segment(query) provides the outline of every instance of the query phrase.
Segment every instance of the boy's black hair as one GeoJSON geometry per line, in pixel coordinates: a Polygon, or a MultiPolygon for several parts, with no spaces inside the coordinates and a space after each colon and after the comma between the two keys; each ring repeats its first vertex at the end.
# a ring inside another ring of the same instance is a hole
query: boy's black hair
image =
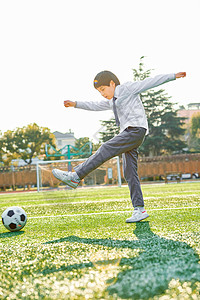
{"type": "Polygon", "coordinates": [[[95,76],[93,84],[96,89],[100,87],[101,86],[110,86],[110,81],[112,80],[115,84],[116,86],[121,84],[120,83],[120,82],[116,75],[109,71],[103,71],[99,73],[95,76]]]}

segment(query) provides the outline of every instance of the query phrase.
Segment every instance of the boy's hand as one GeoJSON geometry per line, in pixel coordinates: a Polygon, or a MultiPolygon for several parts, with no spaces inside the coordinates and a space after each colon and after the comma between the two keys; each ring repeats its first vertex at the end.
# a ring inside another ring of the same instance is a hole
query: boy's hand
{"type": "Polygon", "coordinates": [[[180,72],[176,74],[175,73],[176,78],[181,78],[186,77],[186,72],[180,72]]]}
{"type": "Polygon", "coordinates": [[[64,106],[67,107],[75,107],[76,106],[76,102],[68,100],[65,100],[64,102],[64,106]]]}

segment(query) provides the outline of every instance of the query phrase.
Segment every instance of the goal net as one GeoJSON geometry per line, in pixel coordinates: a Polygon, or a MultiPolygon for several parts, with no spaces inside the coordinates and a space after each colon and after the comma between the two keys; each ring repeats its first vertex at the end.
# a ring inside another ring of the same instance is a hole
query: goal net
{"type": "MultiPolygon", "coordinates": [[[[53,176],[52,171],[55,168],[65,171],[73,171],[74,167],[81,163],[87,159],[75,159],[67,160],[61,160],[41,161],[37,163],[37,188],[38,192],[50,189],[71,189],[70,187],[58,180],[53,176]]],[[[122,181],[121,176],[122,172],[119,157],[114,157],[93,171],[89,174],[80,182],[79,187],[84,187],[106,185],[116,185],[121,186],[122,181]]]]}

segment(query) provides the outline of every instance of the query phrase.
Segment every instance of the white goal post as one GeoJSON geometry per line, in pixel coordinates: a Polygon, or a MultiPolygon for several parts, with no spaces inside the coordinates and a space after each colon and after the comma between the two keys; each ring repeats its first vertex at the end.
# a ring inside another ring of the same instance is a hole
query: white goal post
{"type": "MultiPolygon", "coordinates": [[[[57,160],[41,161],[37,162],[36,166],[37,184],[37,191],[39,191],[51,188],[61,188],[64,184],[55,178],[52,173],[52,169],[56,168],[61,169],[66,171],[68,170],[72,170],[74,166],[83,162],[87,159],[75,159],[57,160]]],[[[122,184],[121,169],[119,156],[117,156],[104,163],[104,164],[93,171],[84,178],[81,182],[80,186],[85,186],[106,185],[118,185],[120,188],[122,184]]]]}

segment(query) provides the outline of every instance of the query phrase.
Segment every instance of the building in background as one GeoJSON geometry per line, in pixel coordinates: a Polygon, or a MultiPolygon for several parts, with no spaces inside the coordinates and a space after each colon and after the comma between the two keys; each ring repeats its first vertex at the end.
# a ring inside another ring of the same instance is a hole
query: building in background
{"type": "Polygon", "coordinates": [[[65,146],[68,145],[75,146],[75,142],[76,140],[74,136],[74,134],[70,129],[69,132],[63,133],[56,131],[52,133],[54,134],[56,141],[56,145],[57,149],[61,149],[65,146]]]}

